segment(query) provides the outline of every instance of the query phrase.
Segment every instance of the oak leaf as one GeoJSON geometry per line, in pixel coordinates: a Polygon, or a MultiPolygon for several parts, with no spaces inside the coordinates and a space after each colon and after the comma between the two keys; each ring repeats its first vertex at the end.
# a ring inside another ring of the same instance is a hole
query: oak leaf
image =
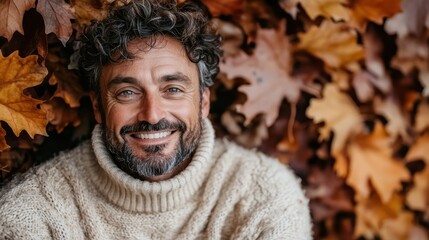
{"type": "Polygon", "coordinates": [[[246,120],[245,122],[246,126],[258,114],[263,113],[266,115],[265,119],[267,126],[271,126],[278,116],[279,108],[284,98],[287,98],[289,102],[296,103],[300,95],[300,83],[294,80],[290,75],[291,67],[291,60],[289,39],[284,35],[285,27],[285,22],[282,22],[279,30],[267,29],[260,29],[257,34],[256,39],[256,48],[251,57],[242,51],[236,57],[227,57],[221,65],[221,71],[225,72],[230,80],[239,76],[249,81],[249,84],[240,86],[238,90],[247,95],[247,101],[242,105],[237,106],[237,111],[245,115],[246,120]]]}
{"type": "Polygon", "coordinates": [[[320,123],[324,122],[324,126],[319,129],[320,136],[320,140],[325,140],[329,139],[331,130],[334,134],[331,151],[334,154],[339,153],[345,146],[346,142],[349,137],[363,131],[363,120],[360,114],[359,109],[348,95],[341,92],[334,84],[326,84],[323,93],[323,99],[312,99],[309,106],[306,111],[306,116],[313,119],[314,123],[320,123]]]}
{"type": "Polygon", "coordinates": [[[362,32],[364,32],[368,21],[372,21],[378,24],[382,24],[384,18],[392,17],[397,13],[401,11],[401,0],[392,0],[388,1],[382,0],[349,0],[349,6],[351,10],[350,17],[350,23],[358,28],[362,32]]]}
{"type": "Polygon", "coordinates": [[[363,47],[357,43],[357,36],[356,32],[344,23],[334,23],[325,19],[320,26],[312,26],[307,32],[298,34],[300,42],[296,46],[296,50],[301,50],[306,51],[321,59],[329,66],[335,68],[345,67],[350,64],[360,60],[364,57],[363,47]]]}
{"type": "Polygon", "coordinates": [[[6,131],[1,127],[1,122],[0,125],[0,152],[9,148],[11,147],[6,143],[5,137],[6,135],[6,131]]]}
{"type": "Polygon", "coordinates": [[[410,179],[410,174],[404,164],[393,158],[391,140],[380,122],[376,122],[373,132],[368,135],[364,134],[358,135],[350,141],[345,150],[349,161],[349,173],[346,180],[347,184],[355,189],[357,198],[369,198],[371,190],[372,185],[380,196],[383,203],[389,202],[392,196],[396,191],[401,189],[401,181],[406,181],[410,179]]]}
{"type": "Polygon", "coordinates": [[[402,196],[395,194],[392,197],[388,202],[383,203],[380,199],[376,194],[372,194],[367,198],[359,199],[356,206],[355,210],[356,216],[355,237],[362,236],[366,239],[374,239],[375,235],[379,232],[381,228],[383,223],[386,219],[390,219],[395,218],[401,213],[403,202],[402,196]]]}
{"type": "Polygon", "coordinates": [[[22,23],[25,11],[35,7],[36,0],[2,0],[0,3],[0,16],[3,16],[0,22],[0,36],[3,36],[10,41],[15,31],[17,31],[24,35],[22,23]]]}
{"type": "Polygon", "coordinates": [[[45,127],[47,122],[45,113],[36,107],[43,101],[29,97],[31,96],[24,95],[23,90],[30,87],[35,86],[41,83],[48,72],[46,68],[40,66],[37,62],[37,56],[31,56],[24,58],[20,58],[17,51],[5,58],[0,52],[0,119],[6,122],[11,128],[16,136],[18,136],[22,130],[26,130],[32,138],[35,134],[46,135],[45,127]]]}
{"type": "Polygon", "coordinates": [[[348,5],[348,0],[299,0],[300,3],[305,10],[309,17],[314,20],[318,16],[323,16],[329,19],[330,17],[336,21],[343,20],[347,20],[349,17],[349,9],[344,5],[348,5]]]}
{"type": "Polygon", "coordinates": [[[411,147],[406,156],[406,158],[409,162],[416,160],[423,160],[426,166],[423,171],[416,173],[414,177],[414,185],[411,190],[407,193],[406,198],[407,203],[410,208],[417,210],[429,212],[429,157],[428,153],[429,145],[429,133],[426,133],[418,138],[414,144],[411,147]]]}
{"type": "Polygon", "coordinates": [[[45,33],[48,34],[54,32],[58,38],[62,43],[65,46],[72,33],[72,26],[70,20],[74,18],[72,10],[68,4],[63,0],[39,0],[37,4],[36,10],[43,16],[45,25],[45,33]]]}

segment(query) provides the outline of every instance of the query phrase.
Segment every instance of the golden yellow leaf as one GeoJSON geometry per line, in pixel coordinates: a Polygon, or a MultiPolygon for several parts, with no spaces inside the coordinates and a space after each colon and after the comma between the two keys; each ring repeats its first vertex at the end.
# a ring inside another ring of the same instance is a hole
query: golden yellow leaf
{"type": "Polygon", "coordinates": [[[414,217],[412,213],[411,212],[403,211],[395,218],[391,219],[387,219],[384,221],[380,230],[380,235],[381,239],[398,240],[408,240],[409,238],[410,232],[413,226],[414,217]]]}
{"type": "Polygon", "coordinates": [[[350,23],[355,26],[364,33],[368,21],[372,21],[379,24],[382,24],[384,18],[393,16],[402,10],[400,5],[402,0],[392,0],[388,1],[384,0],[349,0],[349,7],[351,8],[350,19],[350,23]]]}
{"type": "Polygon", "coordinates": [[[377,194],[372,194],[367,198],[358,199],[355,211],[356,212],[356,216],[355,237],[362,236],[366,239],[374,239],[375,235],[380,231],[383,222],[387,219],[392,218],[396,218],[401,211],[402,210],[403,200],[401,196],[397,194],[393,195],[391,199],[386,203],[382,203],[377,194]]]}
{"type": "Polygon", "coordinates": [[[337,21],[342,20],[348,20],[349,16],[349,11],[345,5],[348,3],[348,0],[300,0],[301,5],[305,10],[309,17],[314,20],[318,16],[323,16],[327,18],[331,18],[337,21]]]}
{"type": "Polygon", "coordinates": [[[1,127],[1,122],[0,125],[0,152],[9,148],[11,147],[6,143],[5,137],[6,135],[6,131],[1,127]]]}
{"type": "Polygon", "coordinates": [[[16,51],[6,58],[0,53],[0,119],[6,122],[11,128],[16,136],[18,136],[22,130],[26,130],[32,138],[36,134],[46,135],[45,127],[47,122],[45,113],[36,106],[43,101],[29,97],[31,96],[24,95],[23,90],[30,87],[35,86],[41,83],[48,72],[46,68],[40,66],[37,62],[37,56],[31,56],[24,58],[19,57],[18,52],[16,51]]]}
{"type": "Polygon", "coordinates": [[[296,50],[301,50],[306,51],[323,60],[327,65],[335,68],[344,67],[359,60],[363,59],[364,55],[363,47],[357,43],[357,36],[356,32],[344,23],[334,23],[328,20],[324,20],[320,26],[312,26],[307,32],[298,34],[300,42],[296,45],[296,50]]]}
{"type": "Polygon", "coordinates": [[[429,128],[429,102],[427,101],[423,101],[419,104],[415,117],[415,130],[418,132],[422,132],[429,128]]]}
{"type": "Polygon", "coordinates": [[[306,115],[310,118],[312,118],[315,123],[319,123],[324,122],[324,126],[319,129],[320,139],[325,140],[329,138],[331,130],[334,134],[334,136],[331,151],[334,154],[339,153],[344,147],[347,140],[350,136],[360,132],[363,130],[363,120],[360,114],[359,109],[348,95],[343,93],[333,84],[327,84],[323,91],[323,99],[312,99],[309,106],[306,111],[306,115]]]}
{"type": "Polygon", "coordinates": [[[410,174],[404,164],[392,157],[392,151],[391,140],[380,122],[376,122],[373,132],[368,135],[362,134],[357,136],[349,142],[346,148],[347,155],[350,160],[349,167],[349,173],[346,182],[355,189],[357,197],[368,198],[371,192],[371,184],[381,198],[382,202],[387,203],[395,192],[401,189],[401,181],[406,181],[410,179],[410,174]]]}

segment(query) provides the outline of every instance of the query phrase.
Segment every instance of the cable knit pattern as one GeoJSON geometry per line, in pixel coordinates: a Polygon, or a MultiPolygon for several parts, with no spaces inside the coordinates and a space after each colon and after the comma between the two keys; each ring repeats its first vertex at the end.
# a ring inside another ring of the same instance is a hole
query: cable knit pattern
{"type": "Polygon", "coordinates": [[[159,182],[147,182],[131,177],[116,166],[103,144],[100,126],[95,127],[91,141],[87,141],[69,152],[63,153],[12,182],[1,190],[0,201],[0,239],[205,239],[311,239],[311,225],[308,207],[308,201],[304,196],[298,180],[288,168],[259,152],[244,149],[226,140],[215,140],[212,126],[208,120],[204,120],[203,133],[194,156],[188,167],[171,179],[159,182]]]}

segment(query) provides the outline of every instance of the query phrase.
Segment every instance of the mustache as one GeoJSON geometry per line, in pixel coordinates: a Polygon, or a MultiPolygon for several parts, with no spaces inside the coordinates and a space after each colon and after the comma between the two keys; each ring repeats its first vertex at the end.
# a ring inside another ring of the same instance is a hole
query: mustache
{"type": "Polygon", "coordinates": [[[167,129],[176,129],[179,131],[184,132],[186,129],[186,124],[183,122],[179,120],[175,122],[171,122],[165,119],[161,119],[158,123],[154,124],[151,124],[145,121],[143,121],[130,125],[126,125],[121,128],[120,133],[122,136],[129,133],[145,131],[159,131],[167,129]]]}

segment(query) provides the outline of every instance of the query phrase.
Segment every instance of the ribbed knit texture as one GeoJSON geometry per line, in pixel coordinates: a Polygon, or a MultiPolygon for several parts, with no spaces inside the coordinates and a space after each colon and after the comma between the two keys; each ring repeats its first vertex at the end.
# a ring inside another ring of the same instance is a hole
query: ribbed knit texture
{"type": "Polygon", "coordinates": [[[39,167],[32,170],[22,179],[17,179],[1,190],[0,201],[0,239],[205,239],[311,239],[311,225],[307,199],[304,196],[298,180],[289,169],[275,160],[255,151],[246,150],[225,140],[214,140],[213,128],[208,120],[204,120],[203,133],[192,161],[183,171],[169,180],[150,183],[133,178],[117,167],[104,146],[99,125],[94,129],[92,140],[85,142],[67,153],[63,153],[39,167]]]}

